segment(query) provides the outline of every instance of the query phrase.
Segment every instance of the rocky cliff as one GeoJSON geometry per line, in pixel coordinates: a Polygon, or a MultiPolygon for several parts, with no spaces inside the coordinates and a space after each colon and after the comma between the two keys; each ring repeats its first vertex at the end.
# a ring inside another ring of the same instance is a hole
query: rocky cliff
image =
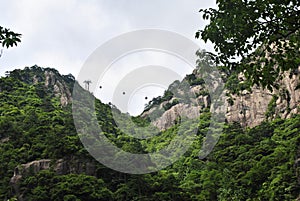
{"type": "MultiPolygon", "coordinates": [[[[294,114],[298,114],[300,111],[299,104],[300,106],[300,66],[299,69],[293,72],[293,74],[287,73],[283,74],[283,79],[278,82],[279,88],[272,91],[256,86],[242,90],[237,93],[233,93],[228,89],[225,88],[227,96],[226,107],[226,120],[229,122],[239,122],[242,126],[251,127],[257,126],[266,119],[273,119],[277,117],[284,118],[289,118],[294,114]]],[[[167,100],[162,99],[163,101],[159,102],[158,106],[151,108],[151,107],[142,114],[143,117],[152,116],[156,112],[155,108],[166,109],[151,123],[161,130],[164,130],[175,124],[174,123],[179,116],[185,116],[189,118],[194,118],[200,115],[202,110],[205,108],[209,108],[211,103],[210,99],[210,95],[207,88],[203,82],[195,83],[195,79],[199,81],[200,77],[197,70],[195,70],[192,75],[188,75],[185,80],[193,76],[192,85],[187,93],[195,93],[194,100],[197,104],[188,104],[182,103],[174,104],[174,100],[178,99],[174,92],[171,99],[167,100]],[[171,105],[171,107],[163,107],[167,105],[171,105]]],[[[242,83],[244,82],[243,76],[239,76],[239,82],[242,83]]]]}
{"type": "MultiPolygon", "coordinates": [[[[0,144],[2,165],[0,167],[0,199],[37,200],[50,200],[54,192],[62,191],[61,196],[53,200],[64,200],[66,185],[76,181],[76,185],[68,191],[74,194],[94,188],[96,183],[86,184],[90,182],[106,182],[111,190],[117,195],[131,189],[133,184],[141,185],[134,174],[132,178],[127,174],[117,173],[102,166],[88,155],[81,143],[73,123],[71,106],[67,105],[72,102],[71,92],[74,79],[71,75],[65,76],[58,75],[56,70],[46,68],[33,67],[23,70],[14,70],[6,77],[0,79],[0,129],[0,144]],[[52,179],[44,180],[49,173],[62,180],[52,179]],[[44,194],[44,199],[40,199],[40,194],[44,194]],[[46,182],[38,183],[39,179],[46,182]],[[77,180],[71,178],[82,178],[77,180]]],[[[172,186],[165,191],[194,194],[194,188],[190,192],[187,188],[175,190],[174,186],[190,186],[196,172],[200,180],[195,185],[202,186],[208,175],[218,175],[218,177],[208,179],[218,185],[223,185],[220,191],[229,187],[237,185],[246,180],[247,184],[240,192],[240,185],[236,192],[246,193],[251,189],[255,198],[259,188],[271,189],[270,192],[276,192],[276,196],[281,195],[285,188],[299,190],[296,181],[300,182],[300,152],[296,155],[296,150],[299,150],[299,119],[292,118],[285,120],[276,120],[272,122],[267,122],[253,129],[243,129],[237,124],[230,125],[224,136],[217,145],[209,160],[199,160],[198,155],[194,155],[177,164],[185,172],[179,172],[182,176],[175,179],[172,175],[177,168],[162,172],[171,175],[163,178],[160,173],[149,176],[149,184],[158,183],[157,188],[171,182],[172,186]],[[224,172],[226,168],[231,171],[232,178],[224,178],[224,172]],[[262,180],[256,181],[257,174],[262,175],[262,180]],[[185,176],[188,169],[192,169],[189,175],[185,176]],[[183,162],[188,160],[193,167],[183,162]],[[215,167],[209,172],[209,167],[215,167]],[[276,134],[272,129],[276,128],[276,134]]],[[[292,76],[286,75],[280,82],[279,90],[269,91],[256,87],[248,88],[243,86],[241,90],[232,92],[232,87],[227,88],[227,96],[225,101],[227,122],[238,122],[245,126],[254,126],[267,119],[278,117],[288,118],[299,112],[299,74],[295,71],[292,76]]],[[[179,81],[175,81],[169,88],[162,97],[157,97],[149,104],[144,112],[143,117],[150,117],[153,124],[163,130],[183,120],[182,117],[193,118],[197,117],[202,113],[206,113],[212,105],[214,100],[209,93],[216,87],[207,87],[198,72],[193,73],[184,79],[189,82],[189,86],[181,85],[179,81]]],[[[111,112],[111,106],[102,104],[99,100],[96,104],[97,116],[105,131],[113,142],[117,142],[121,149],[139,152],[145,144],[141,144],[118,131],[111,112]]],[[[149,142],[148,150],[153,151],[156,144],[160,147],[164,146],[164,138],[173,139],[168,130],[157,135],[153,142],[149,142]]],[[[135,116],[135,122],[145,126],[148,122],[135,116]]],[[[197,191],[204,194],[203,200],[211,188],[197,191]]],[[[149,196],[156,192],[156,188],[149,190],[149,196]]],[[[244,80],[241,76],[238,82],[243,85],[244,80]]],[[[193,198],[183,196],[181,200],[188,200],[193,198]]],[[[209,120],[199,120],[205,125],[209,120]]],[[[297,197],[294,192],[285,192],[297,197]]],[[[162,193],[152,200],[158,200],[162,193]]],[[[85,198],[80,200],[98,200],[85,198]]],[[[105,188],[100,185],[97,190],[105,188]]],[[[85,196],[92,194],[90,190],[85,196]]],[[[123,196],[118,200],[125,200],[123,196]]],[[[135,200],[131,196],[128,200],[135,200]]],[[[106,198],[102,200],[113,200],[106,198]]],[[[220,188],[217,186],[212,189],[220,188]]]]}
{"type": "MultiPolygon", "coordinates": [[[[75,79],[71,74],[67,75],[60,75],[58,71],[52,68],[42,68],[36,65],[31,67],[27,67],[26,66],[24,70],[17,69],[13,71],[9,72],[6,72],[6,76],[17,79],[28,84],[39,85],[43,88],[42,90],[47,92],[53,96],[54,96],[60,99],[61,106],[65,106],[71,103],[72,99],[72,97],[71,90],[72,90],[75,79]]],[[[0,87],[0,91],[1,93],[1,89],[0,87]]]]}
{"type": "MultiPolygon", "coordinates": [[[[71,103],[72,99],[72,97],[70,89],[64,81],[59,79],[53,71],[45,71],[44,75],[45,79],[45,87],[50,88],[48,87],[53,87],[53,91],[55,96],[60,98],[60,102],[62,106],[66,106],[67,104],[71,103]]],[[[71,79],[74,79],[72,76],[71,79]]]]}
{"type": "Polygon", "coordinates": [[[235,94],[231,94],[229,98],[232,102],[228,106],[226,117],[229,122],[240,122],[244,126],[253,127],[259,125],[263,121],[267,119],[273,119],[277,117],[284,118],[290,118],[294,114],[298,114],[300,111],[300,87],[299,89],[300,81],[300,76],[299,75],[300,67],[295,73],[290,76],[289,73],[285,73],[282,80],[279,81],[279,89],[273,89],[272,92],[266,89],[262,89],[261,87],[253,86],[250,91],[246,90],[242,91],[239,95],[235,94]]]}
{"type": "Polygon", "coordinates": [[[13,188],[15,193],[18,198],[18,200],[24,200],[22,196],[22,194],[19,188],[19,185],[22,178],[28,176],[35,174],[43,170],[47,170],[52,169],[59,175],[74,174],[84,174],[88,175],[95,176],[96,172],[96,170],[95,161],[84,159],[80,159],[73,157],[72,157],[68,159],[61,159],[54,161],[55,160],[45,159],[37,160],[24,164],[22,164],[15,168],[13,177],[11,178],[10,183],[13,188]]]}

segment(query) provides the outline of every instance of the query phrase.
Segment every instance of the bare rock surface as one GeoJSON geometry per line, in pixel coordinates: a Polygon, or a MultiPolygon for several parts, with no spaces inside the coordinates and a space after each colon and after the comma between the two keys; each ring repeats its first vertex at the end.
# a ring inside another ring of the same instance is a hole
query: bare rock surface
{"type": "MultiPolygon", "coordinates": [[[[275,89],[272,92],[257,86],[253,86],[250,91],[245,90],[238,94],[230,94],[228,91],[228,96],[225,105],[226,109],[226,113],[225,117],[228,122],[239,122],[242,126],[251,127],[257,126],[266,119],[273,119],[277,117],[284,118],[289,118],[294,114],[299,114],[300,110],[300,73],[300,66],[296,72],[291,77],[288,72],[283,74],[283,79],[279,81],[279,90],[275,89]]],[[[192,99],[190,104],[179,103],[164,111],[155,119],[152,118],[152,124],[161,130],[165,130],[175,124],[176,120],[179,116],[184,116],[190,118],[195,118],[200,115],[203,108],[209,108],[211,104],[210,96],[203,93],[207,89],[203,86],[198,85],[191,87],[189,93],[198,94],[193,101],[192,99]]],[[[155,108],[151,108],[142,114],[142,117],[150,116],[157,111],[155,108]]],[[[162,111],[163,106],[171,102],[174,98],[169,101],[162,102],[158,108],[162,111]]]]}

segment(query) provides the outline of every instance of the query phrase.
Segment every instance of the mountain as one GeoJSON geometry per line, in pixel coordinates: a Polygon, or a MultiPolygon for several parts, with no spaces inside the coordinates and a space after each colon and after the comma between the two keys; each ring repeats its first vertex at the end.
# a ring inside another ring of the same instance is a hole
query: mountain
{"type": "MultiPolygon", "coordinates": [[[[289,78],[288,74],[281,82],[279,89],[271,92],[256,87],[252,88],[243,80],[242,76],[232,73],[223,76],[227,93],[227,120],[217,145],[206,158],[200,159],[199,154],[209,126],[212,122],[210,108],[212,100],[199,73],[195,70],[193,74],[187,75],[184,80],[188,82],[188,91],[195,94],[188,103],[184,101],[182,91],[175,91],[181,87],[179,81],[174,82],[162,97],[157,97],[150,102],[141,116],[131,117],[132,123],[119,125],[114,113],[118,113],[121,118],[126,117],[118,109],[95,100],[95,115],[102,130],[112,143],[123,150],[133,153],[147,153],[156,152],[171,143],[178,132],[184,116],[188,118],[196,118],[196,122],[188,125],[185,132],[196,131],[196,136],[186,153],[171,165],[157,172],[137,175],[118,172],[101,164],[88,153],[82,143],[75,127],[72,112],[72,101],[73,86],[78,84],[72,75],[61,75],[54,69],[35,66],[9,72],[5,77],[0,78],[0,161],[0,200],[123,200],[291,200],[300,199],[300,136],[299,93],[299,78],[296,71],[289,78]],[[143,128],[149,125],[148,118],[161,131],[150,139],[136,139],[128,134],[133,123],[143,128]],[[241,113],[241,106],[248,109],[241,113]]],[[[80,93],[83,97],[94,98],[90,92],[80,88],[80,93]]]]}
{"type": "MultiPolygon", "coordinates": [[[[271,91],[258,86],[250,87],[250,84],[244,79],[243,75],[232,72],[228,75],[224,73],[222,74],[225,85],[224,87],[227,99],[224,103],[226,108],[226,119],[229,123],[238,122],[245,127],[253,127],[258,125],[268,119],[270,120],[279,117],[284,119],[300,113],[300,65],[298,69],[291,73],[284,73],[281,80],[276,84],[280,87],[271,91]]],[[[182,82],[188,82],[190,88],[184,92],[185,94],[192,93],[194,94],[188,102],[186,102],[181,99],[185,96],[180,93],[180,82],[176,81],[168,87],[169,88],[162,97],[158,97],[153,99],[142,114],[144,118],[156,116],[153,120],[153,124],[163,131],[173,125],[178,116],[185,116],[189,118],[194,118],[202,112],[205,108],[209,108],[211,105],[211,97],[209,92],[208,85],[204,80],[199,69],[195,69],[192,74],[186,76],[182,82]],[[158,111],[164,110],[159,116],[155,115],[158,111]]]]}

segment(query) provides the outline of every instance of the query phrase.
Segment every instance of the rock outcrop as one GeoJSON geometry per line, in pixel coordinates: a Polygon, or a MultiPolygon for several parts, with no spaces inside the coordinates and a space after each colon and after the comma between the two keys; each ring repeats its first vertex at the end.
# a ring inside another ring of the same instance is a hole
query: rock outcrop
{"type": "MultiPolygon", "coordinates": [[[[253,127],[258,125],[266,119],[272,119],[277,117],[284,118],[288,118],[295,114],[299,114],[300,110],[300,67],[291,76],[288,72],[283,75],[283,79],[279,81],[279,90],[275,89],[272,92],[257,86],[252,87],[251,90],[244,90],[238,94],[232,94],[227,90],[228,97],[225,103],[226,111],[225,117],[228,122],[239,122],[242,126],[249,127],[253,127]]],[[[189,118],[194,118],[200,115],[202,110],[205,108],[209,108],[211,104],[210,95],[207,95],[208,88],[201,85],[192,86],[188,92],[196,94],[195,99],[190,102],[197,104],[189,104],[179,103],[174,105],[161,113],[156,119],[150,118],[152,120],[152,124],[161,130],[165,130],[175,124],[176,120],[179,116],[185,116],[189,118]]],[[[153,113],[156,113],[155,108],[151,108],[142,114],[142,117],[151,117],[153,113]]],[[[164,105],[169,104],[177,97],[173,97],[171,100],[162,102],[159,107],[161,110],[164,105]]],[[[196,77],[200,77],[195,69],[194,73],[196,77]]]]}
{"type": "MultiPolygon", "coordinates": [[[[261,88],[256,86],[252,87],[251,91],[244,90],[240,95],[229,95],[234,104],[228,105],[227,110],[226,119],[230,122],[240,122],[244,126],[253,127],[259,125],[263,121],[267,119],[272,119],[276,117],[285,118],[290,118],[294,114],[298,114],[300,111],[300,90],[299,86],[300,82],[298,73],[294,74],[290,77],[288,73],[285,73],[282,80],[279,83],[279,90],[275,89],[272,92],[266,89],[261,88]]],[[[300,66],[299,69],[300,72],[300,66]]]]}
{"type": "Polygon", "coordinates": [[[45,87],[50,88],[48,87],[53,87],[53,91],[55,96],[60,98],[60,102],[62,106],[65,106],[72,102],[72,95],[70,90],[69,87],[67,87],[66,83],[61,80],[57,79],[57,77],[55,73],[51,71],[45,71],[45,87]]]}
{"type": "Polygon", "coordinates": [[[14,174],[10,181],[11,186],[13,187],[17,197],[19,198],[17,199],[23,201],[22,195],[19,188],[19,183],[22,178],[29,175],[35,174],[43,170],[47,170],[51,169],[59,175],[63,175],[72,173],[77,174],[81,174],[83,173],[87,175],[95,176],[96,172],[96,165],[94,161],[81,159],[72,158],[67,160],[65,159],[60,159],[56,161],[53,161],[49,159],[43,159],[29,162],[29,163],[19,165],[19,166],[14,169],[14,174]]]}
{"type": "Polygon", "coordinates": [[[188,106],[190,105],[180,103],[170,108],[170,109],[163,113],[163,115],[154,121],[152,124],[161,130],[164,130],[170,127],[176,123],[176,119],[179,117],[183,117],[183,116],[191,119],[196,118],[199,116],[200,106],[188,106]]]}
{"type": "MultiPolygon", "coordinates": [[[[53,93],[50,95],[52,95],[59,98],[62,106],[65,106],[71,103],[72,99],[72,96],[71,91],[73,87],[72,87],[75,81],[75,78],[71,75],[60,75],[58,71],[54,69],[50,68],[42,68],[36,65],[31,67],[27,67],[26,66],[24,70],[17,69],[13,71],[9,72],[7,72],[6,76],[13,77],[26,83],[33,85],[38,85],[40,84],[45,87],[47,93],[53,93]]],[[[0,91],[1,93],[1,89],[0,87],[0,91]]]]}
{"type": "Polygon", "coordinates": [[[15,168],[13,177],[11,179],[11,183],[14,184],[18,183],[19,180],[24,176],[30,175],[31,174],[35,174],[42,170],[47,170],[51,168],[58,174],[62,175],[72,173],[76,173],[78,174],[83,173],[89,175],[94,175],[95,173],[95,164],[93,161],[87,160],[82,160],[73,158],[69,160],[61,159],[60,159],[56,161],[53,161],[49,159],[43,159],[34,161],[24,164],[22,164],[15,168]]]}

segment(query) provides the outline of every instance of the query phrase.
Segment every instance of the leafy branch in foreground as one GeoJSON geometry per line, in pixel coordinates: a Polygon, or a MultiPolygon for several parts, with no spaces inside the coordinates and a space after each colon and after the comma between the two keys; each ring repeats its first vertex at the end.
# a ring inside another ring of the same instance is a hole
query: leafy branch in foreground
{"type": "Polygon", "coordinates": [[[4,47],[8,48],[10,47],[17,46],[17,43],[20,42],[21,42],[21,34],[17,33],[14,32],[7,28],[0,26],[0,44],[4,47]]]}
{"type": "Polygon", "coordinates": [[[297,69],[300,63],[300,17],[300,1],[296,0],[285,0],[281,1],[273,0],[217,0],[218,9],[209,8],[200,10],[203,15],[203,19],[211,21],[203,30],[196,31],[196,38],[202,38],[205,42],[210,41],[214,44],[214,48],[217,53],[214,57],[217,64],[222,64],[228,69],[244,73],[247,79],[253,84],[259,84],[272,90],[275,81],[279,79],[282,72],[297,69]]]}

